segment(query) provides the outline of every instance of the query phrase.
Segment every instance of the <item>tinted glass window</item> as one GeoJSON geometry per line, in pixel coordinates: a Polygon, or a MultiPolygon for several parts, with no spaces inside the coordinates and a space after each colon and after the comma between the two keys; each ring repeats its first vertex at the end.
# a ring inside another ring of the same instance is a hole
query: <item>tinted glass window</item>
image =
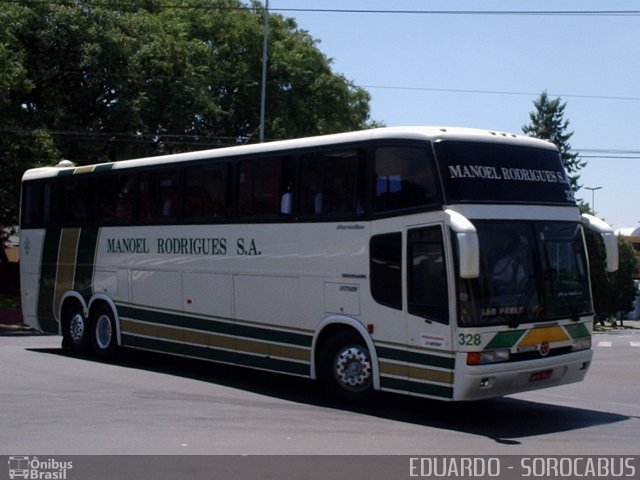
{"type": "Polygon", "coordinates": [[[292,196],[293,169],[291,160],[287,158],[273,158],[267,159],[246,161],[240,162],[238,174],[238,215],[243,216],[271,216],[290,213],[284,205],[288,203],[286,199],[292,196]]]}
{"type": "Polygon", "coordinates": [[[132,175],[105,175],[96,178],[96,191],[97,215],[99,221],[107,223],[127,223],[133,220],[135,189],[135,177],[132,175]]]}
{"type": "Polygon", "coordinates": [[[159,221],[171,219],[176,217],[178,213],[179,175],[176,170],[170,170],[168,171],[161,171],[143,172],[140,176],[139,188],[138,219],[145,221],[159,221]]]}
{"type": "Polygon", "coordinates": [[[433,170],[431,154],[427,148],[398,146],[376,148],[374,165],[375,173],[375,184],[374,211],[378,212],[423,206],[439,203],[436,177],[433,170]]]}
{"type": "Polygon", "coordinates": [[[402,309],[402,237],[400,232],[373,236],[370,241],[370,282],[371,294],[376,302],[398,309],[402,309]]]}
{"type": "Polygon", "coordinates": [[[44,186],[41,184],[25,184],[23,188],[23,197],[21,211],[21,217],[22,227],[36,227],[41,225],[43,220],[43,204],[44,186]]]}
{"type": "Polygon", "coordinates": [[[226,217],[228,213],[228,197],[227,193],[228,189],[228,168],[227,164],[217,164],[213,165],[206,165],[188,168],[185,177],[184,202],[184,214],[187,219],[218,219],[226,217]]]}
{"type": "Polygon", "coordinates": [[[325,152],[303,155],[301,163],[301,213],[306,214],[360,214],[364,212],[364,154],[356,149],[347,151],[325,152]]]}
{"type": "Polygon", "coordinates": [[[408,235],[409,284],[408,307],[410,313],[443,323],[448,323],[448,287],[446,265],[442,232],[439,226],[430,227],[411,230],[408,235]]]}

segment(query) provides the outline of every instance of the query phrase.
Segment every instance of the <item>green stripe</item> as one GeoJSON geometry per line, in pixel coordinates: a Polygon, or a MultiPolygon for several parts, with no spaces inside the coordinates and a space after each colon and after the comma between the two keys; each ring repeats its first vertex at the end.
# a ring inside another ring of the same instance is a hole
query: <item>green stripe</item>
{"type": "Polygon", "coordinates": [[[516,343],[522,336],[527,330],[515,330],[511,331],[505,331],[497,333],[484,349],[485,350],[497,349],[504,348],[509,348],[513,347],[516,343]]]}
{"type": "Polygon", "coordinates": [[[283,360],[249,355],[237,352],[221,350],[213,348],[184,344],[157,339],[149,339],[127,334],[122,334],[122,341],[123,345],[135,348],[141,348],[166,353],[187,356],[211,361],[227,363],[285,373],[306,376],[310,375],[309,365],[283,360]]]}
{"type": "Polygon", "coordinates": [[[120,317],[168,326],[191,329],[234,336],[240,338],[249,338],[306,347],[310,347],[312,342],[312,336],[308,335],[265,328],[244,325],[191,316],[183,314],[153,311],[130,306],[118,305],[117,310],[120,317]]]}
{"type": "Polygon", "coordinates": [[[60,177],[69,176],[73,175],[75,169],[73,168],[64,168],[66,169],[62,169],[57,172],[57,176],[60,177]]]}
{"type": "Polygon", "coordinates": [[[415,364],[424,365],[448,369],[454,369],[455,364],[455,360],[451,358],[413,352],[385,347],[376,346],[376,350],[379,358],[382,359],[382,358],[415,364]]]}
{"type": "Polygon", "coordinates": [[[583,323],[577,323],[575,324],[565,325],[564,327],[565,329],[573,339],[578,339],[588,337],[592,336],[591,335],[587,326],[583,323]]]}
{"type": "Polygon", "coordinates": [[[450,399],[453,398],[453,388],[426,383],[414,382],[408,380],[386,377],[381,377],[381,385],[382,389],[390,389],[409,392],[410,393],[450,399]]]}
{"type": "Polygon", "coordinates": [[[235,331],[234,324],[195,317],[185,315],[154,311],[123,305],[117,305],[118,314],[120,317],[152,323],[161,325],[198,330],[229,335],[235,335],[235,331]]]}
{"type": "Polygon", "coordinates": [[[49,228],[45,232],[42,255],[37,307],[37,315],[40,327],[45,333],[58,333],[58,324],[55,319],[53,308],[57,270],[57,264],[61,233],[63,231],[59,228],[49,228]]]}
{"type": "Polygon", "coordinates": [[[115,164],[113,163],[104,163],[102,164],[98,164],[94,167],[93,171],[96,172],[108,171],[112,170],[115,164]]]}
{"type": "Polygon", "coordinates": [[[76,266],[74,280],[74,290],[78,291],[85,299],[88,302],[92,294],[92,280],[94,268],[98,234],[99,229],[95,227],[81,229],[76,256],[76,266]]]}

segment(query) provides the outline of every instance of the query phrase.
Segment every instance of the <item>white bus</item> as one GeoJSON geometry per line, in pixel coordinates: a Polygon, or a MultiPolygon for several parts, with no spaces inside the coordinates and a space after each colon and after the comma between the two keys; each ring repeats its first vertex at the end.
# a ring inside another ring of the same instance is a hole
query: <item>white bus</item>
{"type": "Polygon", "coordinates": [[[167,353],[319,379],[331,393],[350,399],[364,397],[379,389],[445,400],[473,400],[581,381],[590,365],[593,313],[583,227],[599,230],[607,248],[609,269],[617,268],[616,242],[611,228],[597,218],[580,215],[556,148],[546,141],[480,130],[414,127],[381,129],[77,167],[31,169],[23,176],[20,232],[22,301],[25,323],[63,337],[63,346],[110,357],[120,346],[167,353]]]}

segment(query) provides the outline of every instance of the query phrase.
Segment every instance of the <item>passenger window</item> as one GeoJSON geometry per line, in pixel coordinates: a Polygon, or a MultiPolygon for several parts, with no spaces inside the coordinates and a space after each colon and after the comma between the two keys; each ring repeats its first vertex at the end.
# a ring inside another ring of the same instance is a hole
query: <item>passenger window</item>
{"type": "Polygon", "coordinates": [[[107,223],[130,223],[133,219],[133,206],[135,190],[135,177],[132,175],[106,175],[97,177],[96,185],[97,213],[99,221],[107,223]]]}
{"type": "Polygon", "coordinates": [[[226,217],[228,213],[228,164],[214,164],[192,167],[186,170],[185,179],[184,215],[188,219],[221,219],[226,217]]]}
{"type": "Polygon", "coordinates": [[[436,180],[433,169],[430,151],[426,147],[391,146],[376,148],[375,157],[375,179],[374,212],[380,212],[424,206],[439,203],[439,198],[436,180]]]}
{"type": "Polygon", "coordinates": [[[82,225],[88,221],[88,217],[90,194],[89,181],[85,178],[67,178],[46,184],[44,190],[45,204],[44,219],[47,224],[78,225],[82,225]]]}
{"type": "Polygon", "coordinates": [[[145,172],[141,174],[139,186],[138,219],[145,221],[165,221],[176,217],[178,213],[179,173],[176,169],[167,171],[159,171],[145,172]]]}
{"type": "Polygon", "coordinates": [[[238,215],[243,216],[274,216],[291,213],[291,211],[282,211],[285,195],[292,196],[293,172],[293,161],[288,157],[274,158],[254,160],[240,162],[238,174],[238,215]]]}
{"type": "Polygon", "coordinates": [[[302,156],[301,169],[302,201],[301,214],[364,214],[364,154],[358,150],[350,150],[335,152],[321,152],[302,156]]]}
{"type": "Polygon", "coordinates": [[[442,230],[438,225],[419,229],[410,230],[408,236],[408,270],[409,274],[408,283],[408,309],[409,313],[442,323],[449,323],[448,308],[448,284],[442,230]]]}
{"type": "Polygon", "coordinates": [[[21,211],[21,219],[22,227],[26,228],[37,227],[41,226],[43,219],[44,191],[43,184],[25,184],[23,188],[23,199],[21,211]]]}
{"type": "Polygon", "coordinates": [[[391,233],[373,236],[370,241],[370,287],[372,296],[376,302],[397,309],[402,309],[402,236],[400,232],[391,233]]]}

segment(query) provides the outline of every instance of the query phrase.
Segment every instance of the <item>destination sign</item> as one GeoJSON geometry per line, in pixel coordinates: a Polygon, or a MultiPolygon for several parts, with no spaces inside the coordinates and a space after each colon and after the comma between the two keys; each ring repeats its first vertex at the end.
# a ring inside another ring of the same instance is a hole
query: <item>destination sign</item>
{"type": "Polygon", "coordinates": [[[554,204],[575,205],[575,199],[569,180],[564,169],[558,152],[553,150],[487,143],[443,141],[436,143],[436,151],[441,168],[448,204],[457,202],[554,204]]]}

